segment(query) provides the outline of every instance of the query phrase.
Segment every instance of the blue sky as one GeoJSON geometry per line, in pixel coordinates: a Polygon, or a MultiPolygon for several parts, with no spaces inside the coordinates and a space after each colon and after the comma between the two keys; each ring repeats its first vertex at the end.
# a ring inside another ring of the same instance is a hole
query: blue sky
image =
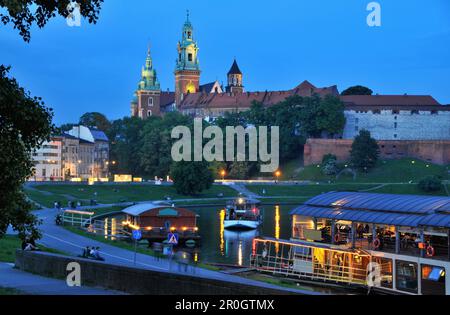
{"type": "Polygon", "coordinates": [[[140,70],[145,60],[147,44],[151,43],[153,60],[163,89],[173,89],[176,45],[181,36],[181,28],[189,8],[200,50],[199,55],[202,72],[201,82],[205,83],[215,80],[226,81],[226,74],[235,56],[244,75],[244,83],[248,91],[290,89],[306,79],[318,86],[338,85],[341,91],[350,85],[363,84],[382,94],[431,94],[442,104],[450,104],[450,0],[378,0],[382,8],[382,27],[370,28],[366,23],[368,0],[286,0],[272,1],[266,0],[190,1],[168,0],[160,1],[150,0],[105,0],[97,25],[90,25],[84,20],[79,28],[70,28],[61,16],[53,20],[43,29],[33,29],[31,43],[25,43],[11,27],[0,26],[0,63],[13,66],[12,74],[34,95],[43,97],[44,101],[55,110],[55,123],[76,122],[84,112],[99,111],[114,119],[129,115],[129,104],[140,76],[140,70]]]}

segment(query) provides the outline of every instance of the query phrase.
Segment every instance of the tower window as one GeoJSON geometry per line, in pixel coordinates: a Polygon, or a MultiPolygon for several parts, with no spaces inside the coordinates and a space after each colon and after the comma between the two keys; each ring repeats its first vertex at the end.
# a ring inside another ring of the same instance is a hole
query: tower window
{"type": "Polygon", "coordinates": [[[153,106],[153,99],[151,96],[148,100],[148,106],[153,106]]]}
{"type": "Polygon", "coordinates": [[[193,58],[193,57],[192,53],[189,53],[188,56],[188,61],[192,62],[193,58]]]}
{"type": "Polygon", "coordinates": [[[192,34],[190,33],[192,32],[188,31],[187,34],[188,39],[191,39],[192,34]]]}

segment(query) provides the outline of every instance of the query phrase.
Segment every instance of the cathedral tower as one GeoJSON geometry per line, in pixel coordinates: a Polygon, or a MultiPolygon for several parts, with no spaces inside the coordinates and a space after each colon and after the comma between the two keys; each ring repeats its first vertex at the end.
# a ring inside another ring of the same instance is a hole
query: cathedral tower
{"type": "Polygon", "coordinates": [[[161,116],[160,101],[161,92],[160,88],[160,84],[157,78],[157,74],[153,67],[153,64],[151,56],[150,48],[148,48],[146,60],[141,72],[141,79],[138,84],[138,88],[134,94],[134,97],[131,104],[131,113],[133,117],[138,117],[145,119],[151,116],[161,116]]]}
{"type": "Polygon", "coordinates": [[[227,75],[228,79],[228,84],[225,90],[229,93],[243,93],[244,91],[242,83],[242,80],[243,76],[237,64],[236,59],[234,59],[234,61],[227,75]]]}
{"type": "Polygon", "coordinates": [[[178,55],[176,62],[175,75],[175,100],[177,107],[180,103],[184,94],[199,92],[200,70],[198,56],[198,52],[199,48],[194,40],[194,35],[193,33],[194,29],[189,19],[189,10],[187,14],[187,19],[183,26],[182,34],[182,38],[177,47],[178,55]]]}

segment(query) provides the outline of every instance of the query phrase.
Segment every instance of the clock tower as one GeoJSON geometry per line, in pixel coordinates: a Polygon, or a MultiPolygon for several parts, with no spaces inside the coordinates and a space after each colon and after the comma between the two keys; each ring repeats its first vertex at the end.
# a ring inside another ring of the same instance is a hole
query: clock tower
{"type": "Polygon", "coordinates": [[[186,22],[183,25],[181,41],[178,42],[177,49],[178,54],[176,62],[175,75],[175,101],[177,106],[180,104],[185,94],[199,92],[200,70],[198,56],[198,51],[199,49],[194,39],[194,29],[189,19],[189,12],[188,10],[186,22]]]}

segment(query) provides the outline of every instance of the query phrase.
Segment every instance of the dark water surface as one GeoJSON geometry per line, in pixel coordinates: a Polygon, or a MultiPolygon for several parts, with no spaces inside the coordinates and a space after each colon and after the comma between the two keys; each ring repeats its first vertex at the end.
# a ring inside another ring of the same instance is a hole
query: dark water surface
{"type": "Polygon", "coordinates": [[[199,232],[202,238],[199,250],[199,257],[201,262],[211,262],[245,266],[249,264],[253,239],[258,236],[264,236],[289,239],[291,234],[291,218],[289,213],[295,206],[262,206],[263,212],[263,224],[256,230],[239,232],[224,230],[221,221],[221,209],[215,208],[203,208],[191,209],[201,216],[198,218],[199,232]]]}

